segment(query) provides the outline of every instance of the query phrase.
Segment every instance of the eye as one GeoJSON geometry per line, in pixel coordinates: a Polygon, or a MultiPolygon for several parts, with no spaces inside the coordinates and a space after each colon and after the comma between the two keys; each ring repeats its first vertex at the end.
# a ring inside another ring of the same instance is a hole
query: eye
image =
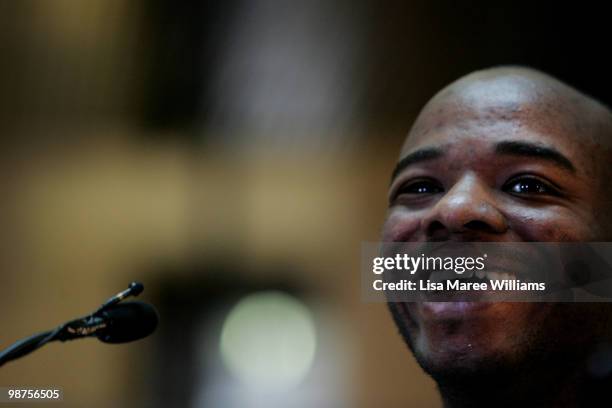
{"type": "Polygon", "coordinates": [[[511,194],[524,196],[529,195],[549,195],[556,196],[560,195],[559,190],[550,183],[543,180],[537,177],[531,176],[520,176],[510,180],[503,186],[503,190],[511,194]]]}
{"type": "Polygon", "coordinates": [[[443,191],[441,185],[433,180],[425,179],[420,179],[404,184],[397,190],[392,198],[392,202],[401,198],[412,199],[417,199],[426,197],[426,196],[439,193],[443,191]]]}

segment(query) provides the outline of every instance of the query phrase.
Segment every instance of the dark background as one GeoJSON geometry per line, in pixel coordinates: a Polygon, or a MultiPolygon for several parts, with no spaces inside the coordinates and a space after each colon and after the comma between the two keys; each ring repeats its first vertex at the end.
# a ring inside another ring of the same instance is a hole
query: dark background
{"type": "MultiPolygon", "coordinates": [[[[361,51],[359,63],[347,70],[347,74],[361,79],[351,85],[359,89],[355,103],[366,112],[366,117],[359,118],[360,123],[369,127],[396,127],[400,134],[416,111],[432,95],[445,85],[472,71],[496,65],[525,65],[543,70],[606,103],[610,104],[610,63],[608,58],[610,17],[605,7],[586,3],[536,2],[504,2],[486,1],[458,2],[449,0],[414,2],[335,2],[323,5],[318,18],[332,20],[342,15],[354,24],[355,37],[342,35],[342,27],[330,28],[325,36],[342,37],[344,42],[361,51]]],[[[150,93],[145,105],[144,117],[150,125],[178,125],[208,120],[215,110],[215,96],[209,91],[212,86],[211,67],[229,44],[221,39],[229,37],[231,24],[238,18],[243,1],[209,2],[179,6],[163,1],[156,1],[150,12],[148,23],[154,31],[146,87],[150,93]]],[[[340,48],[335,56],[340,60],[344,55],[340,48]]]]}

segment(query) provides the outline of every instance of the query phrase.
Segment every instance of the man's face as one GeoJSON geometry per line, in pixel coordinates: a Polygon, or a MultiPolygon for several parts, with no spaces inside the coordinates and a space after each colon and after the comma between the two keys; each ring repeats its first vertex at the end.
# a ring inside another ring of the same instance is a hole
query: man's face
{"type": "MultiPolygon", "coordinates": [[[[597,218],[607,203],[601,184],[600,166],[596,163],[595,147],[585,143],[570,109],[543,102],[539,94],[499,80],[494,86],[471,85],[443,96],[428,105],[417,121],[402,150],[400,163],[389,189],[389,208],[382,235],[383,241],[425,242],[430,241],[483,241],[506,242],[537,241],[551,242],[600,240],[604,235],[597,218]]],[[[593,336],[602,308],[594,305],[553,303],[510,303],[423,302],[419,303],[393,303],[389,305],[397,325],[422,366],[434,376],[455,372],[464,374],[489,367],[495,369],[524,362],[531,357],[561,350],[569,344],[580,344],[593,336]]]]}

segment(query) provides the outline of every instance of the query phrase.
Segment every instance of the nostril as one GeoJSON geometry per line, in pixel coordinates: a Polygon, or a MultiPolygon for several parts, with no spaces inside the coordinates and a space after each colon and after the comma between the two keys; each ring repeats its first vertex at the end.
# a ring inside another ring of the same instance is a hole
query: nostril
{"type": "Polygon", "coordinates": [[[448,239],[449,231],[441,222],[437,221],[432,221],[429,225],[427,229],[427,234],[429,238],[434,241],[439,240],[444,240],[448,239]]]}
{"type": "Polygon", "coordinates": [[[469,230],[478,231],[491,232],[495,232],[494,228],[486,222],[478,220],[474,220],[464,224],[465,228],[469,230]]]}

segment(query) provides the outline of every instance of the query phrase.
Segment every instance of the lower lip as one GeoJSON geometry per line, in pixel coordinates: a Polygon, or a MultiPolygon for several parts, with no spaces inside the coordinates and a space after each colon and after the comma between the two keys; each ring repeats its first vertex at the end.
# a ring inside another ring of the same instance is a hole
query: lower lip
{"type": "Polygon", "coordinates": [[[460,319],[470,317],[481,313],[492,306],[495,303],[485,302],[470,302],[466,301],[436,302],[426,301],[418,303],[418,308],[424,317],[438,319],[460,319]]]}

